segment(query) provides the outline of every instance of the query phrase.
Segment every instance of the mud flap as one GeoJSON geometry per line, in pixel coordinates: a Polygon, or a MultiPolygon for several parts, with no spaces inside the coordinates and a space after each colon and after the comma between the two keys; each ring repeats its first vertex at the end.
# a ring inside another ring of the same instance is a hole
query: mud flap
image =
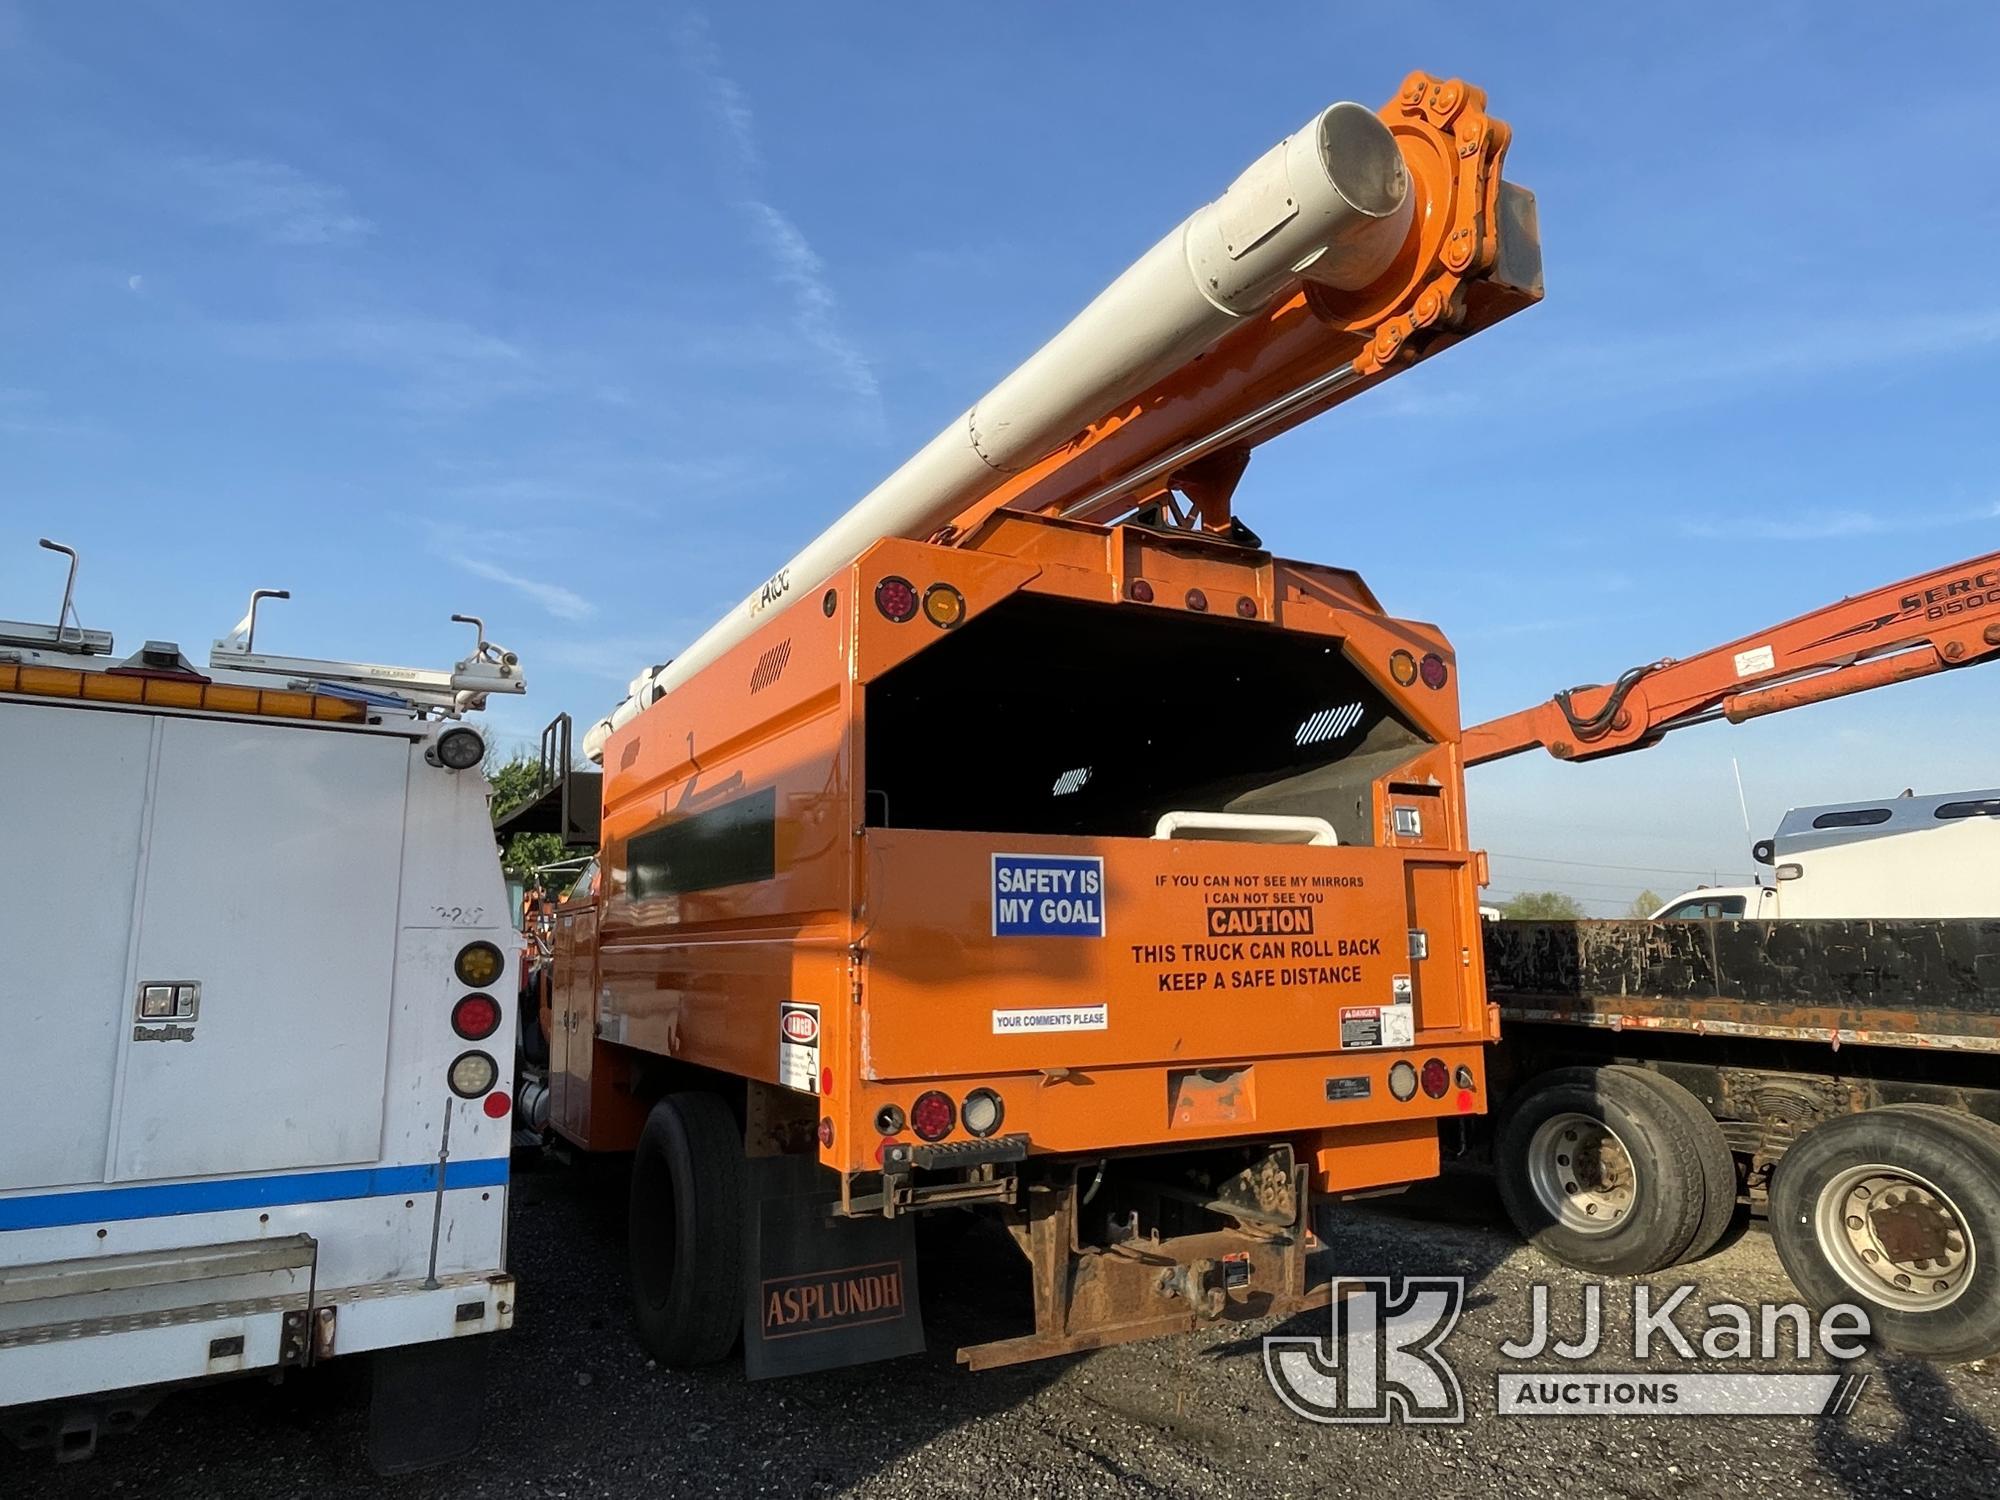
{"type": "Polygon", "coordinates": [[[487,1357],[491,1336],[473,1335],[379,1350],[370,1357],[372,1389],[367,1436],[367,1458],[377,1473],[390,1476],[411,1473],[470,1456],[480,1445],[488,1381],[487,1357]]]}
{"type": "Polygon", "coordinates": [[[745,1216],[747,1278],[743,1345],[747,1376],[753,1380],[833,1369],[921,1352],[925,1347],[917,1287],[913,1224],[911,1217],[843,1219],[827,1214],[836,1199],[825,1170],[807,1156],[755,1157],[748,1162],[753,1212],[745,1216]]]}

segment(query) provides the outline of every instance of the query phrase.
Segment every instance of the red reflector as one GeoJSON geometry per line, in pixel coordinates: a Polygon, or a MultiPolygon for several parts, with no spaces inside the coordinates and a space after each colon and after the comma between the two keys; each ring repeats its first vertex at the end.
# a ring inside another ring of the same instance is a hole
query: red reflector
{"type": "Polygon", "coordinates": [[[820,1092],[822,1096],[830,1097],[833,1091],[834,1081],[834,1076],[831,1068],[823,1068],[820,1078],[820,1092]]]}
{"type": "Polygon", "coordinates": [[[472,994],[461,998],[452,1009],[451,1022],[454,1031],[462,1038],[475,1041],[490,1037],[499,1027],[502,1017],[499,1005],[492,997],[484,994],[472,994]]]}
{"type": "Polygon", "coordinates": [[[1423,1063],[1420,1074],[1421,1084],[1426,1095],[1434,1099],[1442,1099],[1449,1089],[1451,1081],[1448,1066],[1440,1059],[1433,1058],[1423,1063]]]}
{"type": "Polygon", "coordinates": [[[511,1112],[512,1100],[506,1091],[494,1091],[486,1096],[483,1102],[484,1113],[495,1120],[504,1118],[511,1112]]]}
{"type": "Polygon", "coordinates": [[[927,1142],[936,1142],[948,1135],[956,1121],[956,1106],[948,1095],[935,1090],[920,1094],[910,1109],[910,1126],[919,1137],[927,1142]]]}
{"type": "Polygon", "coordinates": [[[1129,584],[1127,592],[1129,596],[1133,601],[1141,603],[1152,603],[1154,596],[1154,591],[1150,583],[1143,579],[1135,579],[1129,584]]]}
{"type": "Polygon", "coordinates": [[[1475,1094],[1469,1090],[1460,1090],[1457,1099],[1457,1106],[1460,1113],[1472,1112],[1475,1106],[1475,1094]]]}
{"type": "Polygon", "coordinates": [[[890,576],[878,583],[874,595],[876,605],[882,614],[893,622],[901,623],[912,619],[918,611],[918,597],[912,584],[900,577],[890,576]]]}
{"type": "Polygon", "coordinates": [[[1446,683],[1448,676],[1448,668],[1442,657],[1435,653],[1425,653],[1419,664],[1419,674],[1425,686],[1431,689],[1441,689],[1446,683]]]}

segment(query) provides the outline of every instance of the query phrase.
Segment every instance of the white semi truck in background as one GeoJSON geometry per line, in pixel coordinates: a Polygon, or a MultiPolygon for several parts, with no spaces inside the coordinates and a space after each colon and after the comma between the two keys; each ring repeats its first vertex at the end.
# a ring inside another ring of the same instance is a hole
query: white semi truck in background
{"type": "Polygon", "coordinates": [[[1921,796],[1906,793],[1892,798],[1795,808],[1785,814],[1774,838],[1753,845],[1753,858],[1773,870],[1773,884],[1701,887],[1673,897],[1652,914],[1654,920],[1910,918],[1993,917],[2000,913],[2000,788],[1921,796]]]}
{"type": "Polygon", "coordinates": [[[511,1326],[515,1297],[505,1258],[514,1030],[514,937],[490,823],[481,736],[461,715],[524,685],[516,658],[485,641],[449,671],[266,656],[254,650],[255,609],[199,672],[168,642],[119,659],[108,633],[81,629],[67,588],[54,625],[0,623],[0,844],[18,875],[0,909],[0,1016],[10,1065],[0,1118],[0,1427],[19,1443],[78,1458],[177,1385],[367,1353],[376,1360],[369,1456],[386,1471],[442,1460],[478,1441],[486,1334],[511,1326]]]}

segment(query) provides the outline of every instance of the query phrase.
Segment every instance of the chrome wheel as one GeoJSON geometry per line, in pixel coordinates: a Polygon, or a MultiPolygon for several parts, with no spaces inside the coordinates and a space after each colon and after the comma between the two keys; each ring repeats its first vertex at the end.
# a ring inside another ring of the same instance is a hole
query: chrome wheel
{"type": "Polygon", "coordinates": [[[1850,1288],[1884,1305],[1911,1312],[1931,1312],[1951,1304],[1964,1291],[1976,1266],[1976,1247],[1957,1205],[1931,1182],[1903,1168],[1871,1163],[1852,1167],[1829,1180],[1819,1195],[1814,1216],[1816,1237],[1829,1262],[1850,1288]]]}
{"type": "Polygon", "coordinates": [[[1565,1227],[1587,1233],[1606,1233],[1624,1222],[1637,1202],[1639,1189],[1631,1153],[1605,1121],[1578,1112],[1553,1115],[1536,1129],[1529,1144],[1527,1165],[1530,1184],[1543,1208],[1565,1227]]]}

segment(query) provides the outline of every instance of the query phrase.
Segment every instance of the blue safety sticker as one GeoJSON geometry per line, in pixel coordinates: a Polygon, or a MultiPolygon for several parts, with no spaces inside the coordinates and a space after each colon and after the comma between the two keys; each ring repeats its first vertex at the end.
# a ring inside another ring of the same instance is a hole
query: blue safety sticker
{"type": "Polygon", "coordinates": [[[999,936],[1060,936],[1103,937],[1105,930],[1105,901],[1102,858],[1094,857],[995,853],[992,857],[993,878],[992,897],[993,935],[999,936]]]}

